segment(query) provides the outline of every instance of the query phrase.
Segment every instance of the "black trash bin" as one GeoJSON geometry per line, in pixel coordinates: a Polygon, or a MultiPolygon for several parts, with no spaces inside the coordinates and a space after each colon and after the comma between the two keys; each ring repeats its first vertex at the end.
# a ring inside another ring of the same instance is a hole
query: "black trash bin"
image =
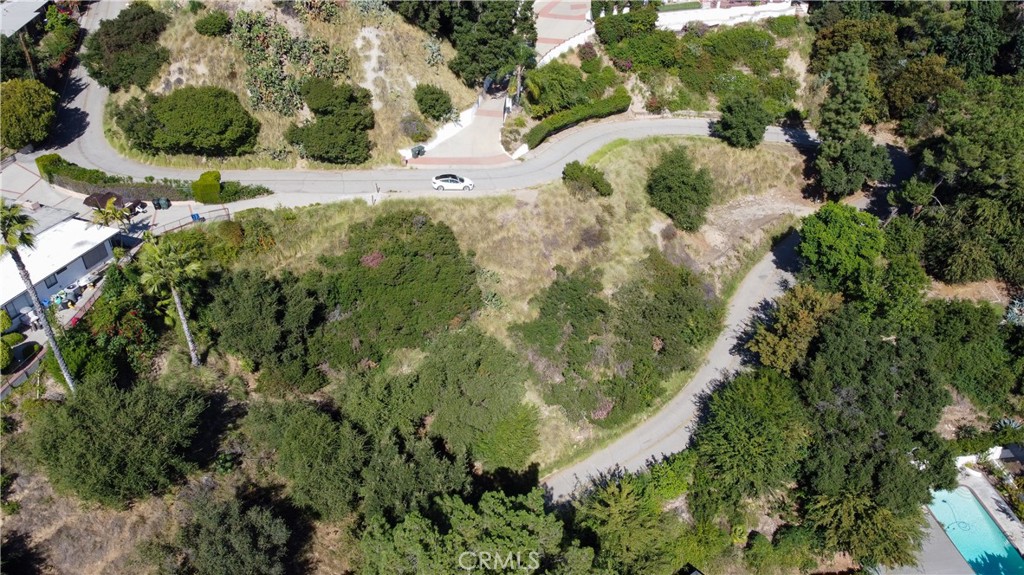
{"type": "Polygon", "coordinates": [[[418,158],[425,155],[425,147],[421,145],[417,145],[411,149],[412,157],[414,158],[418,158]]]}

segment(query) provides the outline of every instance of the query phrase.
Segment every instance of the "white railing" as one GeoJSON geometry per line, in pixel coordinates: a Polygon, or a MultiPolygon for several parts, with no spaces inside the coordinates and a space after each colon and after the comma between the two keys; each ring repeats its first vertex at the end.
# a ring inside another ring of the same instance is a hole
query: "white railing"
{"type": "Polygon", "coordinates": [[[696,10],[686,10],[663,12],[658,12],[657,27],[663,29],[677,31],[687,24],[693,22],[702,22],[709,25],[732,25],[788,15],[792,16],[797,15],[798,6],[788,2],[774,2],[764,5],[727,8],[711,8],[696,10]]]}
{"type": "Polygon", "coordinates": [[[231,220],[230,213],[227,207],[223,207],[200,213],[193,213],[189,217],[180,219],[170,222],[152,230],[154,235],[160,235],[176,231],[198,223],[216,221],[231,220]]]}

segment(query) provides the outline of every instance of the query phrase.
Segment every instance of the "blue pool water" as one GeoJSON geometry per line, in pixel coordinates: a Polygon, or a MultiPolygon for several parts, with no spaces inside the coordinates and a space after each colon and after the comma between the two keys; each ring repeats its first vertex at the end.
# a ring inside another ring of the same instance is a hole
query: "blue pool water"
{"type": "Polygon", "coordinates": [[[936,519],[943,527],[955,546],[977,575],[1024,575],[1024,560],[968,488],[962,486],[952,491],[937,491],[933,493],[933,500],[929,508],[936,519]]]}

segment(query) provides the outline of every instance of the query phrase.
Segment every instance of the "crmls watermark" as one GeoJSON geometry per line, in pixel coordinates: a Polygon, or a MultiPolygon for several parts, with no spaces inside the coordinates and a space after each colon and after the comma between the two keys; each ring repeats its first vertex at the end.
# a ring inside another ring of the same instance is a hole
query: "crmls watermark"
{"type": "Polygon", "coordinates": [[[460,568],[466,571],[482,570],[495,571],[506,569],[514,569],[526,571],[536,571],[540,566],[540,552],[534,551],[524,554],[520,552],[510,552],[506,553],[482,551],[468,551],[460,554],[458,558],[458,564],[460,568]]]}

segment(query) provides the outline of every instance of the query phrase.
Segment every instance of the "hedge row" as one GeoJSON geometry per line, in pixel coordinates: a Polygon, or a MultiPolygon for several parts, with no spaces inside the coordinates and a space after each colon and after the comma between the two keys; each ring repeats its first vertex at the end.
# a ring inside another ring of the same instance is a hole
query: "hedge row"
{"type": "Polygon", "coordinates": [[[36,163],[41,175],[49,182],[86,195],[108,192],[116,193],[126,200],[151,200],[162,197],[174,200],[192,200],[212,204],[225,203],[272,194],[270,188],[258,185],[245,185],[237,181],[220,182],[220,173],[216,171],[205,172],[196,183],[176,180],[164,180],[160,182],[135,182],[131,177],[110,175],[100,170],[87,169],[67,161],[57,154],[48,154],[37,157],[36,163]]]}
{"type": "Polygon", "coordinates": [[[245,185],[237,181],[227,181],[221,182],[219,171],[209,171],[203,173],[198,180],[191,185],[195,200],[205,204],[222,204],[265,195],[273,193],[268,187],[257,185],[245,185]]]}
{"type": "Polygon", "coordinates": [[[531,150],[536,147],[551,135],[576,125],[586,120],[602,118],[625,112],[631,104],[631,98],[624,86],[620,86],[610,97],[595,102],[577,106],[549,116],[532,128],[525,136],[525,142],[531,150]]]}
{"type": "Polygon", "coordinates": [[[100,170],[84,168],[73,163],[68,162],[57,154],[46,154],[36,158],[36,163],[41,175],[52,184],[54,176],[64,176],[69,179],[84,183],[97,185],[131,183],[133,179],[126,177],[109,175],[100,170]]]}
{"type": "Polygon", "coordinates": [[[89,195],[97,193],[114,192],[126,200],[150,200],[160,197],[164,197],[174,200],[191,200],[191,193],[186,182],[167,180],[158,183],[152,182],[134,182],[131,177],[110,175],[100,170],[84,168],[65,160],[57,154],[46,154],[36,158],[37,167],[42,177],[49,182],[82,194],[89,195]]]}

